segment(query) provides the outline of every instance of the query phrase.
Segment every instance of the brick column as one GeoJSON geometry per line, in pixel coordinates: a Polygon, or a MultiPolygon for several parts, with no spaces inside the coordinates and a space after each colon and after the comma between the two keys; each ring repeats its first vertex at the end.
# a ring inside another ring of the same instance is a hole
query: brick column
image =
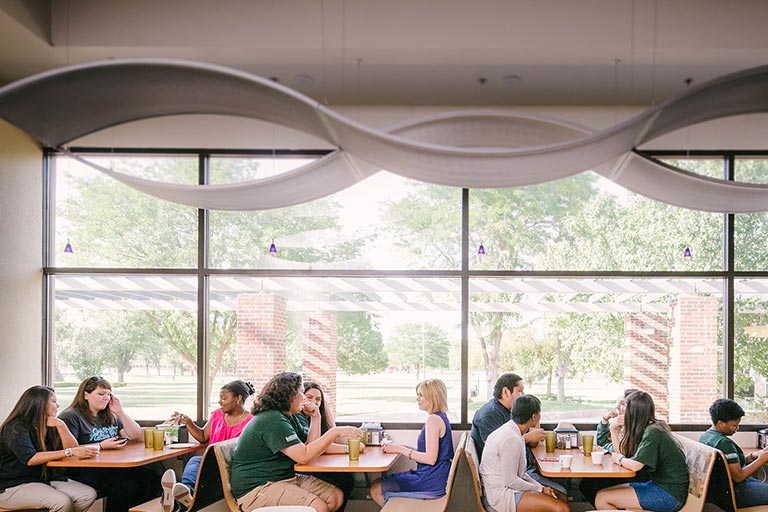
{"type": "Polygon", "coordinates": [[[276,374],[286,370],[286,301],[283,297],[269,293],[238,294],[237,301],[237,342],[236,349],[238,378],[252,382],[258,394],[265,383],[276,374]]]}
{"type": "Polygon", "coordinates": [[[667,419],[669,410],[668,399],[669,357],[669,324],[667,318],[661,315],[646,313],[639,313],[626,318],[624,324],[624,387],[642,390],[650,394],[654,400],[658,419],[667,419]]]}
{"type": "Polygon", "coordinates": [[[682,296],[670,304],[672,335],[670,350],[669,392],[670,414],[669,421],[673,423],[710,423],[708,408],[719,395],[717,382],[718,366],[719,361],[717,348],[718,332],[718,300],[714,297],[682,296]]]}
{"type": "Polygon", "coordinates": [[[331,312],[322,313],[317,312],[308,314],[302,323],[303,345],[303,354],[302,375],[304,380],[310,380],[316,382],[323,389],[326,405],[335,416],[336,391],[337,323],[335,314],[331,312]]]}

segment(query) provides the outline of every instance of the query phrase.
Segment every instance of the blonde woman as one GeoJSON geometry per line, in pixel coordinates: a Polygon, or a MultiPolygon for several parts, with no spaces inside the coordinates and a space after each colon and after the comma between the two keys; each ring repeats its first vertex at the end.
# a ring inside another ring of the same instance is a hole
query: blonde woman
{"type": "Polygon", "coordinates": [[[434,499],[444,496],[451,463],[454,453],[450,423],[447,417],[447,392],[445,384],[440,379],[428,379],[419,383],[416,388],[417,402],[419,408],[429,413],[427,420],[418,437],[416,448],[394,444],[383,445],[383,451],[387,453],[399,453],[416,462],[418,467],[414,470],[389,475],[375,481],[371,487],[371,497],[381,506],[391,497],[406,497],[420,499],[434,499]]]}

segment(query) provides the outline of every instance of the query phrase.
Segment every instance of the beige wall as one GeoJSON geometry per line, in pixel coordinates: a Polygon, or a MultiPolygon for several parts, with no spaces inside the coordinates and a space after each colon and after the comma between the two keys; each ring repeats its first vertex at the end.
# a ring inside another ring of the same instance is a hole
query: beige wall
{"type": "Polygon", "coordinates": [[[2,329],[0,336],[0,371],[2,391],[0,395],[0,417],[4,419],[24,389],[41,382],[42,376],[41,346],[42,332],[42,162],[40,146],[17,129],[0,120],[0,243],[0,325],[2,329]]]}

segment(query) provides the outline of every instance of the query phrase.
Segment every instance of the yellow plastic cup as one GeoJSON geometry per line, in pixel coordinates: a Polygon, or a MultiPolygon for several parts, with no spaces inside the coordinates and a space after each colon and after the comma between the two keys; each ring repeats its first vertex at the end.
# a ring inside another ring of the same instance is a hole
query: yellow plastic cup
{"type": "Polygon", "coordinates": [[[556,445],[556,432],[545,432],[545,437],[546,453],[554,453],[556,445]]]}
{"type": "Polygon", "coordinates": [[[143,430],[144,434],[144,438],[145,448],[152,449],[154,446],[153,436],[154,428],[144,428],[143,430]]]}
{"type": "Polygon", "coordinates": [[[592,452],[593,447],[594,435],[586,434],[582,436],[583,452],[585,457],[590,457],[592,452]]]}
{"type": "Polygon", "coordinates": [[[155,429],[157,430],[152,431],[153,439],[153,446],[154,450],[162,450],[164,446],[165,430],[155,429]]]}
{"type": "Polygon", "coordinates": [[[349,438],[348,441],[349,461],[355,461],[359,460],[360,438],[349,438]]]}

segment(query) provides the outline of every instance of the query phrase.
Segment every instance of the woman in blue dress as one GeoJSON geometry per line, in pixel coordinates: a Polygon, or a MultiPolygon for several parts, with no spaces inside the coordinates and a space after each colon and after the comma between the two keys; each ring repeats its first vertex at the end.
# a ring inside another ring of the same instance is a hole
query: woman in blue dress
{"type": "Polygon", "coordinates": [[[370,493],[373,500],[382,507],[390,497],[404,497],[420,499],[436,499],[445,495],[447,481],[454,452],[450,423],[447,417],[447,392],[445,384],[440,379],[427,379],[418,384],[416,388],[418,407],[430,414],[418,437],[416,448],[394,444],[383,444],[383,452],[388,453],[399,453],[416,462],[417,469],[389,475],[377,480],[372,484],[370,493]]]}

